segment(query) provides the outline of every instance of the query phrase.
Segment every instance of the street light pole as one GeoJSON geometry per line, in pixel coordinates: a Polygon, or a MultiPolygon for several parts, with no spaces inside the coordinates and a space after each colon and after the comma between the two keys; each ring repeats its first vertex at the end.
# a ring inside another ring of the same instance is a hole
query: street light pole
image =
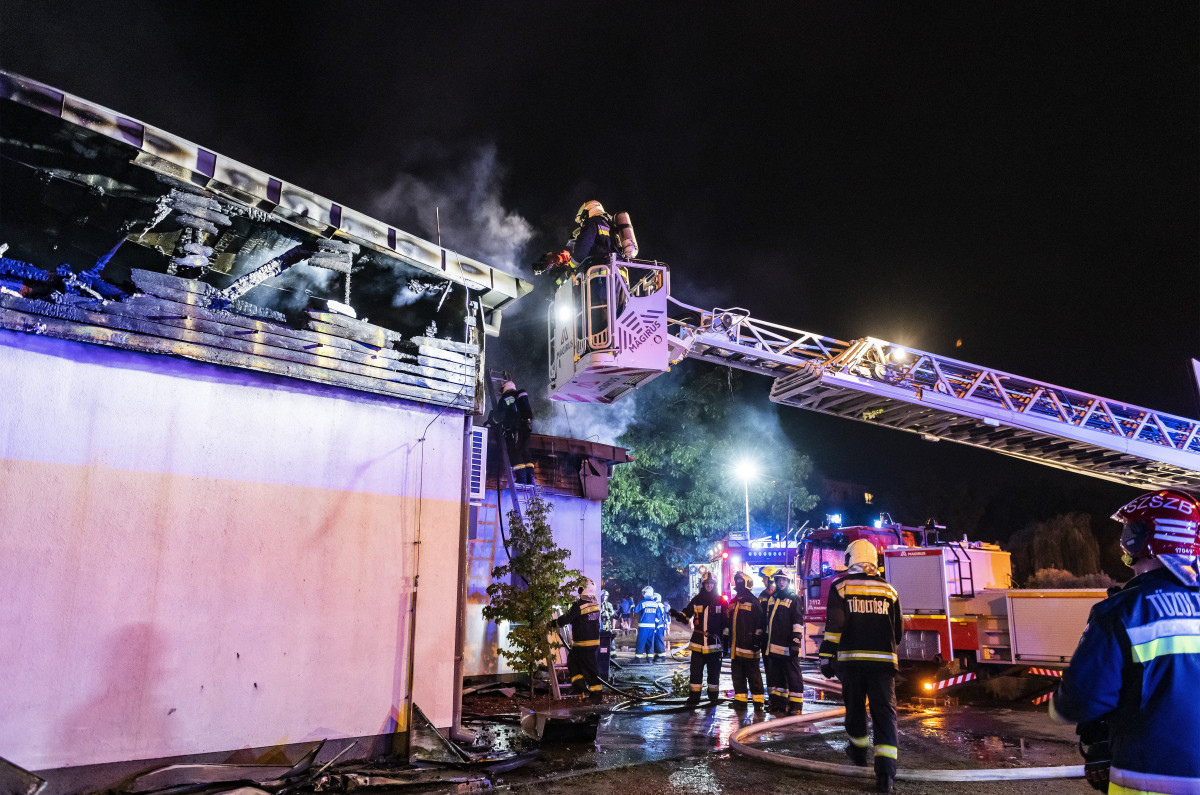
{"type": "Polygon", "coordinates": [[[750,517],[748,495],[748,476],[743,478],[745,494],[745,508],[746,530],[746,540],[750,541],[750,517]]]}

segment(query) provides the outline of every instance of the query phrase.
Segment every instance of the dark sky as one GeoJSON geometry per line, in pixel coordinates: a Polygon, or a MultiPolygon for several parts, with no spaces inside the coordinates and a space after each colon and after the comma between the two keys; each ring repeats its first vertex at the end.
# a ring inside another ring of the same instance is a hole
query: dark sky
{"type": "MultiPolygon", "coordinates": [[[[1200,355],[1200,26],[1196,3],[596,3],[151,3],[6,0],[0,22],[0,65],[123,112],[431,238],[433,202],[441,202],[443,228],[468,255],[522,262],[562,242],[578,204],[593,197],[632,214],[643,254],[671,264],[675,295],[699,306],[744,306],[757,318],[847,339],[870,335],[1188,417],[1198,414],[1188,358],[1200,355]],[[467,218],[485,198],[503,229],[486,244],[475,239],[480,219],[467,218]],[[407,201],[395,201],[396,185],[430,187],[407,201]]],[[[827,418],[788,416],[789,432],[812,443],[820,467],[841,478],[888,478],[889,466],[1043,470],[967,450],[950,454],[900,434],[827,418]]],[[[539,308],[529,299],[511,323],[530,328],[539,308]]]]}

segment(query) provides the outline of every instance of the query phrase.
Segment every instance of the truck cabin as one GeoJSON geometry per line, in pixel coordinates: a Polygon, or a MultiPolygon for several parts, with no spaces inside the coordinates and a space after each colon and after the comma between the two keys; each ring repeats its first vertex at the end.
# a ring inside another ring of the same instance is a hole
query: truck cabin
{"type": "Polygon", "coordinates": [[[804,609],[807,620],[823,620],[831,581],[846,571],[845,552],[850,542],[864,538],[870,540],[878,550],[898,546],[914,547],[923,540],[921,530],[894,525],[886,525],[878,528],[863,526],[820,528],[807,535],[802,541],[803,553],[798,569],[800,579],[797,589],[804,601],[804,609]]]}

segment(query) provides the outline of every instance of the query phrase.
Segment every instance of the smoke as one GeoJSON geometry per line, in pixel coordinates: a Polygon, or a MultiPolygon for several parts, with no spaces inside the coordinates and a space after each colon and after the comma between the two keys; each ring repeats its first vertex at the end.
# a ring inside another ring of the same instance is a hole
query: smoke
{"type": "Polygon", "coordinates": [[[495,146],[490,144],[480,147],[459,164],[429,178],[423,178],[407,173],[399,173],[388,188],[370,201],[369,214],[385,219],[437,243],[440,216],[441,243],[445,248],[456,251],[508,272],[518,272],[524,246],[534,234],[531,224],[518,213],[506,209],[501,199],[504,170],[499,163],[495,146]]]}
{"type": "Polygon", "coordinates": [[[636,416],[639,395],[635,392],[612,404],[588,404],[551,401],[551,413],[547,414],[535,430],[541,433],[617,446],[617,440],[636,416]]]}

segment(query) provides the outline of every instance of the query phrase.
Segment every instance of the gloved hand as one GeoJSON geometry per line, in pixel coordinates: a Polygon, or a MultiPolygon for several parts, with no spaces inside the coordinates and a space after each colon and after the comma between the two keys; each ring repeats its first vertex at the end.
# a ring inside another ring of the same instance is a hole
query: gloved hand
{"type": "Polygon", "coordinates": [[[556,256],[553,252],[547,252],[532,263],[532,268],[535,275],[540,275],[555,264],[556,256]]]}
{"type": "Polygon", "coordinates": [[[820,673],[827,679],[832,679],[836,678],[836,669],[834,663],[831,661],[824,661],[820,666],[820,673]]]}

